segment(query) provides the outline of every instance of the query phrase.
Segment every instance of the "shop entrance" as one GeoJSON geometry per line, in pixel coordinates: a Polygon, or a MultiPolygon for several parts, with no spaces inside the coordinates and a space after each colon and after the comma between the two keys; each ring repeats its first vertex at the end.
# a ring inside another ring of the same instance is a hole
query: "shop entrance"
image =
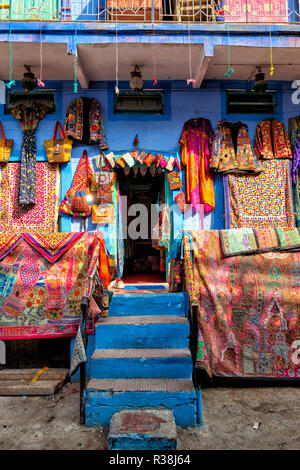
{"type": "MultiPolygon", "coordinates": [[[[119,171],[118,175],[120,194],[127,197],[127,219],[123,216],[123,223],[127,224],[127,239],[124,240],[124,270],[122,279],[127,284],[166,283],[166,273],[165,250],[158,250],[152,247],[151,206],[161,202],[164,195],[164,173],[156,171],[154,168],[138,167],[126,168],[119,171]],[[144,217],[142,218],[137,205],[143,205],[144,217]],[[133,233],[140,233],[137,239],[131,236],[133,233]]],[[[123,211],[126,210],[123,203],[123,211]]]]}

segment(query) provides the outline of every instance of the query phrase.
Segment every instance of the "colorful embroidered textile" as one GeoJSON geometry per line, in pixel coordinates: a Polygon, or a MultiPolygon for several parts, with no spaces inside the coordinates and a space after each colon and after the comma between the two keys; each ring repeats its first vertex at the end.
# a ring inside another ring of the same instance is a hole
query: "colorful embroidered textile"
{"type": "Polygon", "coordinates": [[[60,191],[60,180],[59,165],[40,162],[36,162],[36,203],[32,208],[24,207],[18,205],[18,197],[20,173],[20,163],[9,163],[0,168],[0,175],[1,179],[0,188],[0,209],[1,213],[0,224],[0,231],[5,232],[5,231],[18,233],[23,232],[46,232],[51,233],[57,231],[58,210],[60,191]]]}
{"type": "MultiPolygon", "coordinates": [[[[99,250],[94,256],[94,250],[99,249],[98,242],[98,234],[61,234],[71,238],[75,235],[81,235],[54,263],[47,260],[48,252],[43,250],[43,254],[25,240],[29,239],[32,243],[31,234],[23,234],[23,241],[6,256],[0,263],[0,339],[19,339],[68,336],[75,336],[80,322],[81,303],[83,296],[92,295],[93,288],[92,277],[98,268],[99,250]]],[[[92,333],[92,325],[89,321],[88,331],[92,333]]],[[[45,236],[44,240],[48,242],[53,246],[52,242],[45,236]]]]}
{"type": "Polygon", "coordinates": [[[71,187],[67,192],[61,204],[60,208],[62,212],[68,214],[72,216],[89,216],[91,212],[91,208],[87,206],[87,202],[85,198],[85,200],[86,205],[88,212],[81,214],[73,211],[72,203],[74,196],[81,195],[86,198],[86,196],[89,192],[92,185],[96,185],[93,171],[89,162],[88,156],[86,150],[84,150],[79,162],[75,173],[71,187]]]}
{"type": "Polygon", "coordinates": [[[186,169],[186,190],[187,202],[197,209],[203,203],[205,213],[211,212],[215,206],[215,200],[213,178],[209,168],[213,135],[213,131],[209,120],[202,118],[191,119],[184,124],[179,142],[181,147],[182,162],[186,169]]]}
{"type": "Polygon", "coordinates": [[[240,122],[234,122],[232,123],[222,120],[218,124],[213,140],[211,157],[210,168],[217,172],[225,174],[257,174],[262,172],[263,168],[257,160],[252,148],[247,125],[240,122]]]}
{"type": "MultiPolygon", "coordinates": [[[[218,231],[192,231],[193,243],[193,267],[192,272],[198,304],[198,342],[196,367],[203,368],[211,375],[222,376],[300,378],[300,370],[298,344],[300,336],[300,269],[300,252],[274,252],[228,258],[222,256],[218,231]]],[[[190,259],[190,253],[185,250],[184,257],[190,259]]]]}
{"type": "Polygon", "coordinates": [[[241,176],[229,175],[224,177],[226,219],[226,228],[236,228],[247,227],[251,228],[276,227],[294,227],[294,213],[291,189],[291,184],[289,170],[290,160],[269,160],[260,162],[264,168],[264,172],[257,176],[241,176]]]}
{"type": "Polygon", "coordinates": [[[285,251],[290,250],[297,251],[300,247],[300,230],[296,228],[274,228],[258,229],[242,228],[238,229],[220,230],[220,238],[223,256],[226,256],[224,257],[266,252],[275,250],[280,251],[285,251]]]}
{"type": "Polygon", "coordinates": [[[19,186],[18,203],[21,206],[30,206],[36,204],[36,142],[35,131],[40,120],[43,119],[49,108],[45,104],[33,103],[29,109],[23,105],[17,106],[10,111],[16,119],[20,120],[21,126],[23,133],[21,159],[21,169],[19,186]]]}
{"type": "Polygon", "coordinates": [[[0,232],[0,260],[1,260],[7,256],[10,252],[20,244],[22,240],[21,236],[14,233],[6,232],[0,232]]]}
{"type": "Polygon", "coordinates": [[[62,233],[55,233],[51,234],[47,233],[35,233],[37,234],[22,233],[22,237],[32,246],[43,256],[51,263],[55,262],[79,240],[84,234],[83,232],[77,233],[62,233]]]}
{"type": "Polygon", "coordinates": [[[71,102],[67,110],[65,121],[65,130],[66,136],[85,144],[98,143],[100,148],[104,150],[108,148],[105,135],[100,106],[96,99],[82,98],[77,98],[71,102]]]}
{"type": "Polygon", "coordinates": [[[293,155],[292,154],[291,146],[284,124],[280,121],[271,118],[265,120],[258,123],[256,131],[254,145],[257,157],[261,159],[286,159],[284,158],[292,159],[293,155]]]}
{"type": "Polygon", "coordinates": [[[295,217],[295,223],[297,227],[300,227],[300,180],[294,185],[293,186],[294,205],[295,217]]]}

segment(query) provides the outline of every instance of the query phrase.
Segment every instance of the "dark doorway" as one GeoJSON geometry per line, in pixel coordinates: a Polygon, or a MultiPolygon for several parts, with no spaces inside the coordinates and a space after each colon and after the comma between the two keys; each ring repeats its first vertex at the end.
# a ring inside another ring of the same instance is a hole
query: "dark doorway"
{"type": "MultiPolygon", "coordinates": [[[[137,239],[133,239],[129,237],[124,241],[124,266],[123,281],[126,283],[153,283],[166,282],[165,265],[165,250],[158,250],[152,247],[151,208],[151,206],[161,202],[163,196],[164,178],[164,173],[156,171],[152,168],[137,167],[120,171],[118,173],[118,179],[121,196],[127,196],[127,228],[139,216],[139,212],[134,216],[130,216],[130,207],[135,204],[141,204],[146,207],[147,211],[148,222],[143,228],[143,237],[137,239]]],[[[137,226],[137,231],[141,231],[141,227],[137,226]]]]}

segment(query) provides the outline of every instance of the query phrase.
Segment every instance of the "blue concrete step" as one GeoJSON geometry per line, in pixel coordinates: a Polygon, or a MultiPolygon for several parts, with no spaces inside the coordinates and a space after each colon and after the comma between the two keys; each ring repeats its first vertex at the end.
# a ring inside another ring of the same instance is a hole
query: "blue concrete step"
{"type": "Polygon", "coordinates": [[[160,378],[191,378],[193,365],[190,351],[187,347],[182,349],[107,349],[95,350],[92,357],[91,374],[93,378],[105,379],[122,378],[149,378],[153,377],[160,378]]]}
{"type": "Polygon", "coordinates": [[[123,291],[122,293],[115,293],[111,301],[109,309],[109,316],[150,315],[187,315],[189,306],[187,293],[168,293],[142,294],[136,293],[132,294],[128,293],[128,294],[123,291]]]}
{"type": "Polygon", "coordinates": [[[128,409],[135,409],[168,408],[174,413],[175,421],[177,426],[188,427],[196,426],[196,393],[192,381],[188,379],[165,379],[153,378],[151,379],[116,379],[109,380],[91,379],[87,386],[86,395],[86,405],[85,409],[87,426],[109,426],[112,415],[121,410],[128,409]]]}
{"type": "Polygon", "coordinates": [[[189,324],[188,319],[182,316],[159,316],[135,316],[113,317],[101,318],[96,325],[96,349],[103,349],[160,348],[187,348],[189,345],[189,324]]]}

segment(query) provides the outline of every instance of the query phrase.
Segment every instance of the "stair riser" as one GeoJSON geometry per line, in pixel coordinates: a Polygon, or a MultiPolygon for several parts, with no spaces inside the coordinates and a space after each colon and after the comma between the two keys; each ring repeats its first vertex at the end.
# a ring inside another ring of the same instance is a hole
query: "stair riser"
{"type": "Polygon", "coordinates": [[[184,357],[180,358],[176,357],[170,357],[166,358],[149,358],[145,359],[133,358],[122,358],[96,359],[92,360],[91,374],[93,378],[105,379],[122,378],[191,378],[192,372],[192,359],[188,357],[184,357]]]}
{"type": "Polygon", "coordinates": [[[109,316],[123,316],[146,315],[186,315],[187,311],[187,299],[186,294],[182,293],[176,294],[158,294],[150,296],[146,294],[128,295],[124,294],[113,297],[109,309],[109,316]]]}
{"type": "Polygon", "coordinates": [[[144,348],[185,348],[189,347],[189,324],[174,323],[172,324],[125,325],[127,324],[116,325],[100,324],[96,329],[96,349],[117,349],[144,348]]]}
{"type": "Polygon", "coordinates": [[[173,411],[175,420],[177,426],[188,427],[192,427],[196,425],[196,392],[114,392],[88,390],[87,395],[85,413],[86,411],[86,426],[109,426],[110,420],[113,414],[123,409],[158,408],[167,408],[173,411]]]}

